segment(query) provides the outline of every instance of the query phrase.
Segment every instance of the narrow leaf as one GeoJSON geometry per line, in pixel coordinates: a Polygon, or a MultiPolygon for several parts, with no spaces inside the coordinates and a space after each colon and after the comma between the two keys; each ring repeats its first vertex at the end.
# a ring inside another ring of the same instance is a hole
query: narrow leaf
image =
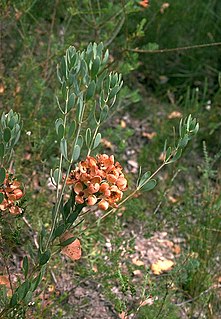
{"type": "Polygon", "coordinates": [[[73,93],[69,96],[67,106],[67,112],[68,112],[74,107],[75,103],[76,97],[74,93],[73,93]]]}
{"type": "Polygon", "coordinates": [[[59,168],[57,168],[54,170],[53,177],[56,184],[57,186],[59,184],[61,180],[62,174],[59,168]]]}
{"type": "Polygon", "coordinates": [[[146,171],[148,172],[144,173],[140,180],[139,185],[137,186],[142,187],[143,185],[148,179],[151,175],[151,172],[150,171],[146,171]]]}
{"type": "Polygon", "coordinates": [[[0,143],[0,159],[3,159],[5,150],[4,144],[2,143],[0,143]]]}
{"type": "Polygon", "coordinates": [[[4,180],[5,180],[6,174],[5,168],[1,167],[0,170],[0,184],[3,184],[4,180]]]}
{"type": "Polygon", "coordinates": [[[60,242],[60,246],[64,247],[65,246],[69,245],[70,244],[76,240],[76,237],[72,237],[62,242],[60,242]]]}
{"type": "Polygon", "coordinates": [[[3,202],[4,198],[3,192],[2,194],[0,191],[0,204],[3,202]]]}
{"type": "Polygon", "coordinates": [[[91,75],[93,79],[97,74],[99,70],[101,62],[99,57],[97,56],[92,65],[91,71],[91,75]]]}
{"type": "Polygon", "coordinates": [[[79,145],[75,145],[72,156],[72,160],[73,162],[77,161],[80,155],[80,153],[81,149],[79,145]]]}
{"type": "Polygon", "coordinates": [[[49,250],[45,251],[42,255],[41,253],[39,260],[39,264],[42,265],[46,264],[49,260],[51,256],[51,254],[49,250]]]}
{"type": "Polygon", "coordinates": [[[101,133],[98,133],[96,136],[95,140],[94,141],[93,149],[94,149],[100,144],[101,138],[101,133]]]}
{"type": "Polygon", "coordinates": [[[65,232],[66,228],[67,227],[63,224],[60,225],[54,230],[53,237],[56,238],[60,236],[65,232]]]}
{"type": "Polygon", "coordinates": [[[3,136],[5,143],[8,143],[10,141],[11,137],[11,132],[10,128],[6,127],[4,130],[3,136]]]}
{"type": "Polygon", "coordinates": [[[87,101],[93,97],[95,92],[96,86],[94,79],[89,85],[87,90],[86,97],[86,101],[87,101]]]}
{"type": "Polygon", "coordinates": [[[28,273],[29,266],[28,262],[28,258],[26,255],[23,259],[22,268],[25,278],[27,277],[28,273]]]}
{"type": "Polygon", "coordinates": [[[68,132],[68,138],[71,138],[73,135],[75,131],[76,127],[76,122],[74,121],[70,124],[68,132]]]}
{"type": "Polygon", "coordinates": [[[153,179],[151,180],[144,185],[141,189],[143,191],[149,191],[155,188],[156,184],[157,184],[156,180],[153,179]]]}
{"type": "Polygon", "coordinates": [[[66,160],[67,158],[67,143],[66,139],[62,138],[60,144],[60,149],[62,154],[65,158],[66,160]]]}

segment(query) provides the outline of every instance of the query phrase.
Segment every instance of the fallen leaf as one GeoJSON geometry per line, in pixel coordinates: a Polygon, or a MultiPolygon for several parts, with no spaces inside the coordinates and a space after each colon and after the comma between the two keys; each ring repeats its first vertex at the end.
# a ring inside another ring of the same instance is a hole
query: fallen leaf
{"type": "Polygon", "coordinates": [[[112,143],[111,142],[104,138],[103,139],[102,137],[101,142],[105,148],[112,150],[114,150],[114,147],[112,143]]]}
{"type": "Polygon", "coordinates": [[[170,4],[168,2],[164,2],[166,3],[163,3],[160,9],[161,14],[163,14],[165,10],[169,8],[170,4]]]}
{"type": "Polygon", "coordinates": [[[141,270],[134,270],[133,273],[135,276],[141,277],[142,275],[142,274],[141,270]]]}
{"type": "Polygon", "coordinates": [[[181,250],[181,247],[179,245],[175,244],[173,248],[174,253],[176,254],[180,254],[181,250]]]}
{"type": "Polygon", "coordinates": [[[178,202],[178,199],[174,197],[171,195],[170,196],[169,194],[168,199],[172,204],[173,202],[173,204],[178,202]]]}
{"type": "Polygon", "coordinates": [[[174,111],[172,112],[168,115],[168,119],[181,118],[182,117],[182,113],[178,111],[174,111]]]}
{"type": "Polygon", "coordinates": [[[1,277],[0,275],[0,285],[4,285],[8,288],[10,288],[10,282],[8,276],[6,276],[2,275],[1,277]]]}
{"type": "Polygon", "coordinates": [[[3,94],[5,90],[5,88],[3,84],[4,83],[0,83],[0,94],[3,94]]]}
{"type": "Polygon", "coordinates": [[[152,269],[153,274],[158,275],[159,275],[163,272],[165,272],[171,270],[171,269],[174,264],[174,262],[170,260],[158,260],[157,262],[152,264],[151,267],[151,271],[152,269]]]}
{"type": "Polygon", "coordinates": [[[151,140],[158,134],[156,132],[146,133],[148,132],[143,132],[142,135],[143,137],[147,137],[150,141],[151,140]]]}
{"type": "Polygon", "coordinates": [[[150,296],[145,300],[140,302],[139,307],[142,307],[146,305],[152,305],[154,302],[154,298],[151,296],[150,296]]]}
{"type": "Polygon", "coordinates": [[[125,312],[124,311],[118,315],[120,319],[128,319],[128,318],[125,312]]]}
{"type": "Polygon", "coordinates": [[[94,264],[92,268],[93,272],[97,273],[98,271],[97,265],[94,264]]]}
{"type": "Polygon", "coordinates": [[[52,284],[48,286],[48,291],[49,293],[53,293],[55,290],[55,286],[52,284]]]}
{"type": "Polygon", "coordinates": [[[126,128],[127,125],[125,121],[123,120],[120,121],[121,128],[126,128]]]}
{"type": "MultiPolygon", "coordinates": [[[[68,257],[72,260],[74,261],[80,259],[81,257],[82,252],[81,251],[81,245],[79,239],[75,239],[72,243],[66,246],[62,249],[62,253],[68,257]]],[[[61,242],[65,241],[70,238],[71,238],[75,237],[71,234],[72,233],[66,232],[60,239],[61,242]]]]}
{"type": "Polygon", "coordinates": [[[140,260],[136,257],[132,259],[132,263],[137,266],[143,266],[144,264],[144,262],[140,260]]]}

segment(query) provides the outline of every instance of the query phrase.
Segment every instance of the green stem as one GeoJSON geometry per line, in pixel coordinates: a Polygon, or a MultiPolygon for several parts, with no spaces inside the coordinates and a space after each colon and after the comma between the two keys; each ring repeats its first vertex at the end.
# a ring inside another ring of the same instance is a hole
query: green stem
{"type": "Polygon", "coordinates": [[[93,137],[88,150],[87,156],[89,156],[91,152],[93,145],[95,139],[99,128],[100,126],[100,121],[97,125],[93,135],[93,137]]]}
{"type": "MultiPolygon", "coordinates": [[[[71,160],[66,173],[65,178],[63,182],[62,188],[59,195],[59,192],[57,192],[57,196],[55,212],[54,218],[52,224],[51,230],[47,241],[45,250],[47,250],[50,244],[52,237],[56,224],[59,212],[59,210],[66,185],[66,182],[68,178],[73,162],[71,160]]],[[[80,134],[82,123],[83,118],[85,109],[85,103],[82,111],[82,115],[80,120],[78,124],[78,127],[75,139],[72,150],[72,153],[76,145],[80,134]]],[[[66,125],[66,118],[64,118],[64,125],[66,125]]],[[[65,115],[67,115],[67,112],[65,112],[65,115]]],[[[67,108],[67,103],[66,106],[67,108]]],[[[60,172],[59,173],[60,175],[60,172]]],[[[58,188],[57,189],[58,191],[58,188]]]]}

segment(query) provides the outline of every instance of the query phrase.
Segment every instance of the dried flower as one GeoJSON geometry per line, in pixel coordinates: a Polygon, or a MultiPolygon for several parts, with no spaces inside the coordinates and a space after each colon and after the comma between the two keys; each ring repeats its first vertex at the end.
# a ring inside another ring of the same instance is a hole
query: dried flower
{"type": "Polygon", "coordinates": [[[90,206],[95,205],[98,201],[98,207],[103,210],[107,210],[109,206],[113,207],[117,207],[117,202],[121,199],[123,195],[123,191],[127,190],[127,180],[124,175],[122,171],[122,167],[119,162],[114,163],[114,155],[109,156],[106,154],[100,154],[95,157],[88,156],[85,161],[81,161],[74,170],[71,171],[67,180],[67,185],[72,185],[75,196],[75,200],[77,204],[82,204],[84,203],[90,206]]]}
{"type": "Polygon", "coordinates": [[[22,213],[22,209],[17,205],[18,203],[17,201],[21,199],[24,195],[22,190],[20,188],[20,182],[14,179],[12,175],[6,174],[6,177],[0,189],[0,193],[4,194],[4,198],[0,206],[0,211],[4,211],[8,210],[11,215],[18,215],[22,213]]]}

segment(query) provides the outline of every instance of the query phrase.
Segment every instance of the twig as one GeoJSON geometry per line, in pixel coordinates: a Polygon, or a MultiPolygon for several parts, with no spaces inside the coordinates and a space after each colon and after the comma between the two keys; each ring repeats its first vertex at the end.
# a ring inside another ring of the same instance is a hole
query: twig
{"type": "Polygon", "coordinates": [[[181,303],[176,304],[176,306],[182,306],[188,303],[192,303],[194,301],[198,299],[202,296],[206,294],[210,291],[214,289],[220,289],[221,287],[221,285],[219,284],[215,284],[217,285],[214,285],[210,287],[204,291],[202,292],[197,296],[193,298],[187,300],[181,303]]]}
{"type": "Polygon", "coordinates": [[[211,47],[216,46],[221,46],[221,42],[214,42],[216,43],[211,43],[203,44],[188,46],[173,48],[158,49],[154,50],[137,49],[125,49],[122,51],[126,51],[140,53],[146,53],[150,54],[161,53],[171,52],[182,51],[194,49],[203,48],[211,47]]]}

